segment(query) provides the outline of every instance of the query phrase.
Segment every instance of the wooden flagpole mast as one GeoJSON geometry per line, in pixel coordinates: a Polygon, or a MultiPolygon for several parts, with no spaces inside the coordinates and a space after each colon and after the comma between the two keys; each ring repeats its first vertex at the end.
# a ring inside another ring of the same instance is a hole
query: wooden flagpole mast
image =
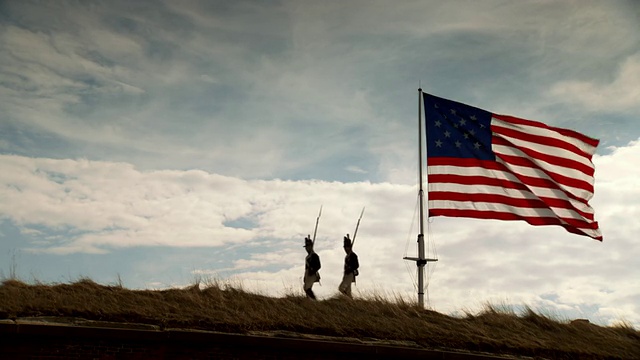
{"type": "Polygon", "coordinates": [[[422,123],[422,115],[423,93],[421,88],[419,88],[419,125],[418,129],[419,137],[419,167],[418,165],[419,172],[418,177],[419,189],[418,193],[419,201],[419,223],[418,246],[418,257],[404,257],[405,260],[415,261],[418,268],[418,303],[420,307],[424,307],[424,267],[428,261],[437,261],[437,259],[427,259],[425,256],[424,229],[424,202],[423,179],[423,158],[422,123]]]}
{"type": "Polygon", "coordinates": [[[424,238],[424,202],[423,179],[423,170],[422,166],[423,162],[422,153],[422,114],[423,96],[422,89],[419,87],[419,165],[419,194],[418,192],[419,200],[419,223],[418,246],[418,256],[419,260],[416,262],[418,267],[418,302],[420,307],[424,307],[424,266],[426,263],[425,259],[424,238]]]}

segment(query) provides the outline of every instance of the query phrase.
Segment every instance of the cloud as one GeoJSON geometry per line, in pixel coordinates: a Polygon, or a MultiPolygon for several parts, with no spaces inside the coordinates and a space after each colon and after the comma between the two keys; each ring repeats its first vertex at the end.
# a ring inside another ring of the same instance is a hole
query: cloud
{"type": "MultiPolygon", "coordinates": [[[[238,21],[230,21],[235,15],[204,11],[196,6],[208,7],[206,3],[174,8],[154,5],[156,12],[147,16],[122,15],[126,5],[54,8],[56,24],[38,22],[44,10],[28,2],[20,6],[12,6],[10,11],[24,15],[24,23],[2,23],[5,30],[0,38],[3,81],[0,85],[7,120],[27,138],[40,131],[66,142],[66,148],[89,158],[133,162],[145,168],[204,168],[228,175],[248,177],[302,177],[296,173],[301,166],[318,169],[317,162],[325,163],[348,152],[362,155],[361,141],[346,141],[355,131],[362,131],[363,122],[374,118],[365,92],[350,93],[357,85],[342,88],[359,59],[343,61],[326,54],[317,59],[301,54],[299,49],[288,50],[288,33],[286,14],[277,8],[240,5],[243,19],[254,18],[250,26],[238,26],[238,21]]],[[[31,151],[50,155],[37,140],[31,151]]]]}
{"type": "Polygon", "coordinates": [[[357,166],[348,166],[344,169],[347,171],[355,173],[364,174],[368,173],[367,171],[357,166]]]}
{"type": "MultiPolygon", "coordinates": [[[[104,254],[125,248],[150,248],[211,249],[210,261],[222,266],[195,265],[191,273],[237,279],[246,287],[274,295],[296,289],[303,269],[302,238],[313,231],[319,205],[324,205],[317,236],[317,250],[323,262],[323,285],[316,288],[320,297],[332,296],[339,282],[344,253],[341,248],[341,236],[353,231],[362,206],[367,209],[360,225],[356,247],[362,266],[356,289],[360,295],[373,291],[413,298],[416,290],[410,280],[415,276],[413,263],[402,260],[403,256],[415,256],[417,225],[414,218],[416,187],[386,183],[264,180],[245,180],[199,171],[140,171],[130,164],[81,160],[59,160],[1,155],[0,164],[5,171],[0,176],[1,195],[0,216],[18,225],[31,242],[26,248],[43,253],[63,255],[78,252],[104,254]],[[57,232],[65,232],[66,237],[46,236],[57,232]]],[[[640,248],[634,237],[640,230],[636,220],[640,215],[640,191],[637,186],[637,171],[628,165],[640,162],[640,140],[615,149],[610,154],[593,157],[596,168],[596,192],[592,203],[606,239],[602,243],[568,233],[558,226],[534,227],[524,223],[448,218],[433,218],[426,227],[430,246],[436,246],[439,262],[430,264],[430,298],[432,306],[441,311],[448,312],[479,307],[486,301],[511,304],[523,304],[591,318],[606,323],[622,319],[639,324],[636,261],[640,248]]]]}
{"type": "Polygon", "coordinates": [[[619,69],[614,79],[607,83],[602,83],[602,81],[586,81],[570,80],[558,82],[551,89],[550,96],[563,99],[568,102],[571,102],[592,111],[606,112],[617,111],[636,111],[640,108],[637,99],[640,98],[640,90],[637,85],[640,78],[640,52],[628,57],[620,64],[619,69]]]}
{"type": "Polygon", "coordinates": [[[324,215],[323,222],[330,226],[344,222],[338,216],[352,206],[354,218],[361,204],[376,203],[378,198],[391,196],[400,188],[405,197],[410,187],[366,183],[346,184],[317,181],[249,181],[194,170],[184,171],[138,171],[131,164],[82,160],[60,160],[4,155],[0,155],[4,171],[0,178],[4,186],[3,197],[6,201],[0,207],[0,213],[22,227],[25,234],[38,235],[33,226],[41,226],[50,230],[73,229],[67,242],[34,249],[39,251],[68,252],[87,250],[92,251],[137,246],[219,247],[224,245],[239,244],[262,238],[289,238],[308,232],[302,227],[317,210],[318,204],[324,204],[325,209],[333,208],[333,214],[324,215]],[[228,222],[242,218],[251,219],[257,224],[255,228],[232,227],[228,222]]]}
{"type": "Polygon", "coordinates": [[[69,4],[52,7],[25,1],[7,6],[11,21],[2,22],[0,60],[2,64],[0,89],[5,117],[32,145],[22,147],[15,138],[8,144],[11,149],[30,156],[85,157],[95,160],[126,161],[144,169],[202,169],[224,175],[251,178],[323,179],[345,181],[365,181],[364,173],[334,171],[351,164],[365,170],[369,180],[413,183],[412,121],[415,103],[405,99],[419,77],[448,97],[477,100],[491,109],[522,109],[524,101],[535,110],[543,93],[565,73],[568,87],[595,83],[587,75],[619,61],[618,55],[636,47],[639,36],[626,30],[630,21],[623,7],[592,3],[582,5],[529,2],[507,5],[500,2],[464,5],[405,1],[390,6],[385,2],[302,2],[285,2],[275,5],[236,3],[222,8],[198,1],[177,4],[113,2],[109,6],[69,4]],[[41,142],[37,135],[54,137],[41,142]]]}

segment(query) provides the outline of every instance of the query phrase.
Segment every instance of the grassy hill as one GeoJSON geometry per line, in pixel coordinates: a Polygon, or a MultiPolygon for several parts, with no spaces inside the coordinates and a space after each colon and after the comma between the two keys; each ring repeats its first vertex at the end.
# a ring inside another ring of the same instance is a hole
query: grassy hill
{"type": "Polygon", "coordinates": [[[30,284],[7,278],[0,286],[0,319],[13,319],[38,316],[73,317],[102,321],[153,324],[165,328],[185,328],[249,334],[261,334],[276,333],[282,336],[318,335],[337,338],[342,341],[353,339],[379,340],[431,349],[456,350],[559,359],[640,359],[640,332],[627,325],[604,327],[585,322],[562,322],[536,313],[529,309],[520,315],[488,305],[480,314],[468,314],[464,317],[453,317],[419,308],[413,303],[398,299],[390,300],[375,296],[363,299],[333,298],[316,302],[294,294],[278,298],[268,297],[247,292],[237,287],[215,283],[205,285],[197,284],[183,289],[153,290],[131,290],[118,286],[104,286],[87,279],[68,284],[30,284]]]}

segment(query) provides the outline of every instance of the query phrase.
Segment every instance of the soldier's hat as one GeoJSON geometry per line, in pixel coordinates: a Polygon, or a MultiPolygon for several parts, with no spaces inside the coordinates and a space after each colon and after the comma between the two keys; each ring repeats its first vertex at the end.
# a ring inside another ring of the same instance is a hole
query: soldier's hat
{"type": "Polygon", "coordinates": [[[306,238],[305,236],[305,245],[303,247],[313,246],[313,240],[309,237],[311,236],[307,236],[306,238]]]}
{"type": "Polygon", "coordinates": [[[343,239],[344,245],[342,246],[346,248],[348,247],[352,247],[352,243],[348,233],[343,239]]]}

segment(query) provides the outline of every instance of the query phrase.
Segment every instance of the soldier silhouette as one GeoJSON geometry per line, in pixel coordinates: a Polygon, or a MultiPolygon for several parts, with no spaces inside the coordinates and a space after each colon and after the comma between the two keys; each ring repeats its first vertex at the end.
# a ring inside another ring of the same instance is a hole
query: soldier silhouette
{"type": "Polygon", "coordinates": [[[357,254],[353,252],[353,245],[348,233],[343,239],[343,247],[346,254],[344,262],[344,270],[343,277],[342,281],[339,286],[339,291],[348,297],[352,297],[351,284],[355,282],[356,277],[358,274],[359,263],[357,254]]]}
{"type": "Polygon", "coordinates": [[[308,254],[305,259],[305,263],[304,284],[303,288],[308,298],[315,300],[317,299],[312,289],[314,283],[320,281],[320,275],[318,272],[321,266],[319,255],[314,252],[313,247],[314,244],[309,234],[305,239],[305,243],[304,247],[308,254]]]}

